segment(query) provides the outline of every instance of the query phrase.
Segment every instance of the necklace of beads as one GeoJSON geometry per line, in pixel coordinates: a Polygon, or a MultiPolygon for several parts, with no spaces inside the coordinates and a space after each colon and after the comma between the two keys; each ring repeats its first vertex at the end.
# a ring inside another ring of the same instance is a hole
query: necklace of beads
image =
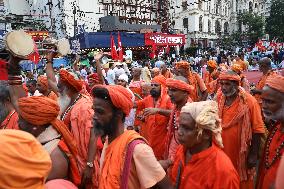
{"type": "Polygon", "coordinates": [[[6,128],[10,121],[12,117],[15,113],[15,111],[13,111],[13,114],[12,112],[7,120],[7,122],[2,128],[2,129],[6,129],[6,128]]]}
{"type": "Polygon", "coordinates": [[[269,162],[269,151],[270,145],[272,141],[273,137],[278,129],[278,127],[275,127],[272,131],[267,143],[265,153],[265,165],[266,169],[268,169],[274,164],[276,160],[280,159],[281,155],[281,153],[280,153],[284,146],[284,141],[280,144],[276,150],[276,155],[273,157],[271,162],[269,162]]]}
{"type": "Polygon", "coordinates": [[[68,107],[64,113],[61,118],[61,120],[64,120],[66,116],[73,107],[81,97],[81,94],[79,94],[72,104],[68,107]]]}

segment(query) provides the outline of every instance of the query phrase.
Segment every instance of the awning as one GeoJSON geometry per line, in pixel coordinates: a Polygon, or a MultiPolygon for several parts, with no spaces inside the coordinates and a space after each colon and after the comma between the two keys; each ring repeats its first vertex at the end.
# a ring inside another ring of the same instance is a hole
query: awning
{"type": "MultiPolygon", "coordinates": [[[[81,34],[80,34],[76,37],[79,41],[81,50],[82,49],[95,48],[109,48],[111,47],[110,42],[111,44],[111,35],[113,36],[117,47],[118,45],[117,39],[118,35],[118,32],[86,32],[81,34]]],[[[144,34],[134,33],[120,32],[122,47],[140,47],[145,46],[144,34]]],[[[74,37],[73,39],[70,40],[74,40],[74,37]]]]}

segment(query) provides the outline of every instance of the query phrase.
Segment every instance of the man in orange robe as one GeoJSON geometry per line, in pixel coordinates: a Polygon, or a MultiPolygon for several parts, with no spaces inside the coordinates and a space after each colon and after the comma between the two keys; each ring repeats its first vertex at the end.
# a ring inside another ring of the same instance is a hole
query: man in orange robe
{"type": "Polygon", "coordinates": [[[87,188],[91,188],[91,184],[95,189],[98,185],[98,177],[97,172],[93,172],[94,167],[99,165],[98,164],[99,159],[98,154],[95,154],[96,148],[97,147],[94,142],[96,139],[94,135],[92,121],[94,113],[92,107],[92,100],[91,96],[86,95],[79,93],[82,89],[83,80],[82,82],[76,74],[76,73],[65,71],[67,70],[61,69],[59,72],[59,79],[58,84],[56,81],[53,68],[51,63],[53,58],[53,54],[49,54],[47,58],[48,59],[46,69],[49,87],[55,92],[56,92],[59,97],[58,101],[60,106],[60,113],[61,119],[67,126],[70,130],[74,138],[74,140],[78,149],[77,161],[80,174],[82,177],[82,186],[87,185],[87,188]]]}
{"type": "Polygon", "coordinates": [[[177,140],[176,139],[176,133],[179,123],[179,117],[181,108],[188,102],[192,102],[190,95],[193,91],[193,87],[187,83],[187,79],[182,76],[178,76],[173,79],[167,79],[166,84],[168,88],[168,94],[174,106],[173,110],[171,114],[170,119],[168,126],[168,130],[166,142],[167,151],[165,159],[169,163],[174,160],[178,144],[179,144],[177,140]]]}
{"type": "Polygon", "coordinates": [[[258,158],[258,154],[261,136],[265,133],[264,125],[262,119],[260,107],[254,97],[247,93],[243,88],[239,87],[240,79],[239,75],[232,71],[228,71],[220,74],[219,79],[221,90],[217,95],[217,99],[219,110],[219,115],[222,121],[222,126],[223,130],[222,135],[224,147],[224,152],[228,155],[239,174],[241,182],[241,189],[248,189],[253,188],[253,181],[255,174],[255,169],[258,158]]]}
{"type": "Polygon", "coordinates": [[[97,86],[93,89],[94,101],[94,126],[96,134],[108,136],[108,146],[103,150],[102,159],[101,172],[100,176],[99,189],[115,189],[138,188],[149,188],[157,186],[162,189],[167,188],[171,188],[165,172],[156,159],[152,150],[146,143],[146,142],[139,134],[132,130],[128,130],[124,131],[124,118],[128,115],[133,106],[132,97],[128,90],[121,86],[101,85],[102,86],[97,86]]]}
{"type": "Polygon", "coordinates": [[[222,130],[221,125],[221,120],[219,120],[217,103],[213,101],[204,101],[200,102],[195,102],[186,104],[181,111],[177,139],[181,144],[178,149],[177,154],[172,167],[169,172],[172,181],[176,188],[181,189],[187,189],[191,188],[198,189],[218,189],[222,188],[227,189],[239,189],[240,182],[238,174],[229,158],[220,148],[223,148],[221,133],[222,130]]]}
{"type": "Polygon", "coordinates": [[[167,79],[170,78],[174,77],[173,76],[173,75],[169,69],[168,71],[166,64],[164,63],[160,65],[161,74],[167,79]]]}
{"type": "Polygon", "coordinates": [[[209,60],[207,63],[207,70],[203,75],[203,79],[207,89],[209,95],[214,96],[214,95],[217,91],[217,81],[216,81],[218,77],[219,72],[218,69],[218,65],[216,61],[214,60],[209,60]]]}
{"type": "Polygon", "coordinates": [[[263,74],[259,81],[258,82],[255,87],[251,92],[257,100],[260,105],[261,105],[261,92],[264,86],[265,86],[266,80],[269,76],[273,76],[278,75],[278,73],[272,70],[271,63],[271,59],[267,58],[264,58],[259,61],[259,69],[263,74]]]}
{"type": "MultiPolygon", "coordinates": [[[[261,161],[259,172],[260,174],[257,187],[259,189],[265,189],[269,188],[275,184],[275,182],[278,166],[279,168],[281,158],[284,154],[284,77],[279,75],[277,76],[271,76],[267,78],[266,83],[262,91],[262,109],[264,117],[270,120],[274,120],[275,122],[274,126],[272,127],[266,143],[265,150],[262,162],[261,161]]],[[[283,176],[281,179],[283,180],[283,176]]]]}
{"type": "Polygon", "coordinates": [[[52,164],[49,154],[45,151],[36,139],[30,134],[26,132],[17,130],[8,130],[0,130],[0,136],[1,140],[0,145],[0,178],[0,188],[22,188],[37,189],[41,189],[45,188],[45,182],[51,168],[52,164]]]}
{"type": "Polygon", "coordinates": [[[170,98],[167,94],[166,88],[165,83],[166,85],[166,79],[163,75],[159,75],[154,78],[151,83],[152,88],[150,92],[151,95],[148,96],[142,100],[136,102],[136,106],[138,111],[144,110],[145,124],[148,129],[148,137],[149,145],[152,147],[156,157],[159,160],[163,159],[165,152],[166,147],[165,146],[165,141],[167,134],[167,126],[169,121],[171,110],[173,106],[171,102],[170,98]]]}
{"type": "Polygon", "coordinates": [[[55,101],[57,101],[57,97],[58,98],[56,94],[51,90],[49,88],[48,84],[48,80],[46,76],[39,76],[37,80],[37,89],[42,95],[47,97],[55,101]]]}
{"type": "Polygon", "coordinates": [[[246,69],[246,66],[244,62],[242,61],[240,61],[236,63],[231,66],[231,69],[239,75],[241,79],[240,84],[241,88],[242,86],[246,92],[250,92],[250,84],[248,80],[247,80],[245,75],[241,73],[246,69]]]}
{"type": "Polygon", "coordinates": [[[14,108],[12,102],[11,104],[11,100],[9,92],[9,88],[7,83],[3,81],[1,81],[0,84],[0,129],[19,129],[18,126],[18,115],[14,108]]]}
{"type": "Polygon", "coordinates": [[[188,79],[188,83],[194,87],[194,91],[190,94],[191,99],[194,101],[202,101],[207,99],[208,94],[206,86],[203,80],[197,73],[191,71],[190,69],[190,65],[189,63],[185,61],[183,61],[176,63],[175,68],[175,69],[178,76],[182,76],[188,79]]]}
{"type": "Polygon", "coordinates": [[[40,96],[38,97],[25,97],[18,99],[18,106],[20,118],[19,121],[19,125],[20,129],[30,133],[36,137],[38,141],[42,144],[45,150],[50,154],[52,161],[52,168],[49,175],[48,180],[57,179],[63,179],[67,178],[71,180],[74,184],[79,185],[81,181],[81,176],[80,176],[76,160],[77,153],[78,153],[77,149],[76,144],[71,133],[63,122],[57,119],[58,115],[60,109],[56,101],[44,96],[40,96]]]}

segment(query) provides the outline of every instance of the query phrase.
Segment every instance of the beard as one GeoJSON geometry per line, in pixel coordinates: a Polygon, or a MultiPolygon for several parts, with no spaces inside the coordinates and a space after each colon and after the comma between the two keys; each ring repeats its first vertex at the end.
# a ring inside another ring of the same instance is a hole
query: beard
{"type": "Polygon", "coordinates": [[[284,114],[284,102],[283,102],[280,109],[278,111],[274,112],[275,113],[265,110],[262,109],[264,117],[269,120],[277,121],[281,120],[284,114]]]}
{"type": "Polygon", "coordinates": [[[222,91],[222,93],[223,93],[225,97],[230,97],[237,93],[237,89],[235,88],[234,87],[231,91],[227,92],[222,91]]]}
{"type": "Polygon", "coordinates": [[[71,103],[71,99],[67,94],[65,90],[64,89],[63,93],[59,93],[59,97],[57,101],[60,108],[59,116],[63,115],[62,114],[67,108],[70,104],[71,103]]]}
{"type": "Polygon", "coordinates": [[[116,116],[114,115],[108,123],[104,124],[98,123],[98,122],[94,120],[93,122],[94,128],[95,133],[96,133],[101,136],[111,136],[115,133],[118,128],[118,122],[116,116]]]}
{"type": "Polygon", "coordinates": [[[155,98],[156,98],[160,97],[161,93],[161,91],[158,92],[152,89],[150,91],[150,95],[155,98]]]}
{"type": "Polygon", "coordinates": [[[6,119],[10,112],[9,112],[5,106],[5,104],[4,106],[1,102],[0,107],[0,124],[6,119]]]}

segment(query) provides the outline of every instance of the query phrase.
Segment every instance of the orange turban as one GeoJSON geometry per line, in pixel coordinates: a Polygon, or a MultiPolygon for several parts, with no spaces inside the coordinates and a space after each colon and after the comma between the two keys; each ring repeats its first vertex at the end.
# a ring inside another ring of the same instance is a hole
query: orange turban
{"type": "Polygon", "coordinates": [[[126,116],[128,116],[132,108],[133,108],[132,95],[127,89],[122,86],[118,85],[97,85],[93,88],[95,89],[99,88],[103,88],[107,90],[110,96],[112,104],[117,108],[122,110],[126,116]]]}
{"type": "Polygon", "coordinates": [[[0,133],[0,173],[0,188],[11,188],[44,189],[44,185],[47,177],[51,168],[51,160],[49,155],[47,151],[45,151],[41,144],[29,133],[17,130],[10,130],[1,130],[0,133]]]}
{"type": "Polygon", "coordinates": [[[47,182],[45,186],[46,188],[47,189],[78,189],[72,182],[62,179],[53,179],[55,180],[51,180],[47,182]]]}
{"type": "Polygon", "coordinates": [[[42,126],[47,124],[51,124],[62,136],[64,140],[68,146],[72,154],[75,155],[77,154],[77,148],[72,135],[65,124],[61,121],[57,119],[60,109],[56,101],[44,96],[35,96],[31,97],[27,97],[21,98],[18,101],[19,109],[19,113],[22,118],[33,125],[38,126],[42,126]]]}
{"type": "Polygon", "coordinates": [[[232,71],[237,72],[235,73],[239,73],[243,71],[243,67],[239,64],[233,64],[231,67],[232,71]]]}
{"type": "Polygon", "coordinates": [[[209,60],[207,63],[208,66],[214,68],[215,70],[218,66],[216,61],[214,60],[209,60]]]}
{"type": "Polygon", "coordinates": [[[266,85],[282,93],[284,93],[284,77],[279,75],[276,75],[268,77],[266,81],[266,85]]]}
{"type": "Polygon", "coordinates": [[[43,85],[44,85],[45,88],[48,89],[48,80],[46,76],[45,76],[42,75],[38,77],[38,82],[39,82],[43,85]]]}
{"type": "Polygon", "coordinates": [[[189,70],[190,66],[189,62],[185,61],[179,61],[181,62],[177,62],[175,65],[175,68],[178,69],[184,69],[189,70]]]}
{"type": "Polygon", "coordinates": [[[82,89],[83,82],[82,81],[78,79],[78,80],[70,73],[66,70],[62,69],[60,69],[59,74],[60,78],[63,82],[68,84],[74,88],[77,92],[80,92],[82,89]]]}
{"type": "Polygon", "coordinates": [[[184,91],[187,91],[188,93],[192,93],[194,89],[192,88],[194,87],[190,85],[183,81],[170,78],[166,80],[166,85],[168,88],[172,88],[184,91]]]}
{"type": "Polygon", "coordinates": [[[157,83],[163,86],[167,85],[166,84],[166,79],[163,75],[159,75],[157,76],[152,79],[152,83],[157,83]]]}
{"type": "Polygon", "coordinates": [[[236,81],[240,82],[241,80],[240,76],[239,75],[226,72],[224,74],[224,72],[219,75],[219,80],[225,80],[236,81]]]}

